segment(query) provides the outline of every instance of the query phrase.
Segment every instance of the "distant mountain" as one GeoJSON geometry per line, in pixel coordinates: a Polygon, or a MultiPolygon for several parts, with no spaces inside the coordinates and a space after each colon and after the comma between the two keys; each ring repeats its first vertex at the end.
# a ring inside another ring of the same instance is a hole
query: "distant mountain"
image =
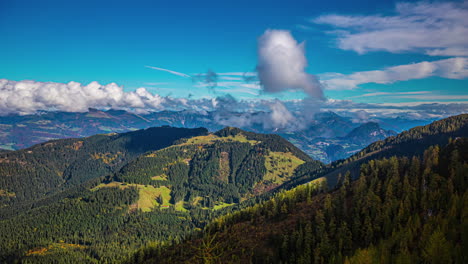
{"type": "Polygon", "coordinates": [[[355,127],[360,124],[355,124],[348,118],[343,117],[333,112],[320,112],[315,115],[315,122],[309,127],[305,131],[305,135],[315,137],[330,138],[335,138],[344,136],[355,127]]]}
{"type": "MultiPolygon", "coordinates": [[[[165,111],[137,114],[121,110],[112,110],[103,111],[95,109],[90,109],[85,113],[51,112],[43,112],[39,114],[22,116],[14,115],[0,117],[0,149],[11,150],[23,149],[39,143],[54,139],[84,137],[97,134],[112,133],[119,133],[152,127],[167,125],[175,127],[182,127],[189,128],[204,127],[213,132],[223,128],[225,123],[220,121],[218,112],[165,111]]],[[[249,124],[241,128],[247,131],[259,133],[273,133],[278,134],[294,144],[315,159],[326,163],[345,158],[350,156],[369,144],[371,139],[382,139],[378,137],[367,137],[362,140],[348,140],[346,134],[368,121],[356,121],[349,117],[341,116],[333,112],[320,112],[314,115],[314,120],[303,129],[296,131],[289,131],[288,128],[282,129],[271,128],[267,129],[260,123],[249,124]]],[[[431,120],[412,120],[399,117],[395,119],[388,118],[375,120],[382,128],[401,131],[413,125],[427,124],[431,120]]],[[[240,117],[243,113],[229,113],[229,116],[240,117]]],[[[258,112],[250,114],[255,117],[266,113],[258,112]]]]}
{"type": "Polygon", "coordinates": [[[425,149],[436,144],[441,145],[445,145],[452,139],[459,137],[467,137],[468,133],[468,114],[463,114],[436,121],[428,125],[416,127],[380,141],[375,142],[350,157],[346,159],[333,162],[329,165],[331,172],[326,176],[328,180],[329,184],[333,185],[337,182],[339,174],[347,170],[351,171],[353,178],[357,177],[361,164],[371,159],[386,158],[393,156],[403,156],[422,155],[425,149]]]}
{"type": "MultiPolygon", "coordinates": [[[[165,111],[140,115],[120,110],[114,110],[102,111],[95,109],[89,109],[89,111],[84,113],[54,112],[45,112],[35,115],[16,116],[18,115],[0,117],[0,148],[15,150],[24,148],[53,139],[85,137],[97,134],[112,133],[119,133],[152,127],[167,125],[175,127],[183,127],[187,128],[206,127],[205,116],[186,111],[174,112],[165,111]]],[[[217,126],[216,129],[222,128],[222,126],[217,126]]]]}
{"type": "Polygon", "coordinates": [[[127,254],[151,241],[167,242],[179,240],[193,231],[202,229],[213,217],[256,202],[284,188],[292,187],[296,178],[312,178],[323,166],[322,162],[315,161],[292,144],[279,136],[253,133],[229,127],[210,134],[204,129],[189,129],[160,127],[120,134],[99,135],[81,139],[66,139],[47,142],[24,150],[8,152],[2,155],[0,171],[0,196],[3,206],[0,210],[0,249],[0,262],[19,260],[26,262],[47,263],[73,260],[78,263],[115,262],[124,258],[127,254]]]}
{"type": "Polygon", "coordinates": [[[373,122],[369,122],[355,128],[344,137],[345,140],[363,145],[367,145],[376,141],[384,139],[388,137],[393,136],[397,134],[395,131],[385,130],[380,127],[378,123],[373,122]]]}
{"type": "Polygon", "coordinates": [[[329,167],[330,171],[317,175],[322,177],[291,190],[279,193],[272,199],[221,217],[212,222],[203,232],[174,245],[145,247],[128,259],[127,263],[364,263],[466,263],[468,259],[468,220],[465,216],[468,209],[468,114],[448,118],[423,127],[419,127],[375,143],[347,160],[334,163],[329,167]],[[327,192],[326,182],[330,180],[337,184],[327,184],[332,188],[327,192]],[[338,170],[339,174],[339,182],[333,176],[338,170]]]}
{"type": "MultiPolygon", "coordinates": [[[[373,142],[384,139],[390,136],[396,135],[396,132],[382,129],[378,123],[372,122],[365,123],[353,129],[350,120],[346,126],[343,126],[347,123],[342,119],[338,119],[340,124],[336,129],[342,132],[341,133],[329,132],[327,134],[334,133],[336,137],[308,137],[307,133],[303,132],[290,133],[281,135],[298,146],[299,146],[307,153],[313,157],[323,162],[330,162],[348,157],[359,151],[373,142]],[[338,133],[344,136],[337,136],[338,133]]],[[[335,125],[336,116],[329,114],[325,116],[331,116],[334,118],[330,121],[335,125]]],[[[322,135],[319,131],[316,135],[322,135]]]]}

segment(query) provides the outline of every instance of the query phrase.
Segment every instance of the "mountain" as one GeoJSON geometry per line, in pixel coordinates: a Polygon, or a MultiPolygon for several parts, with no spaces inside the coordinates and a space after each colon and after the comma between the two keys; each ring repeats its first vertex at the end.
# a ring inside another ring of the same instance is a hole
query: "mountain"
{"type": "MultiPolygon", "coordinates": [[[[0,149],[11,150],[16,150],[25,148],[54,139],[85,137],[97,134],[128,132],[151,127],[167,125],[175,127],[182,127],[189,128],[204,127],[213,132],[224,127],[230,119],[243,119],[244,113],[216,111],[206,112],[182,111],[163,111],[137,114],[121,110],[111,110],[104,111],[90,108],[88,112],[82,113],[56,112],[42,112],[38,114],[21,116],[17,115],[0,116],[0,149]]],[[[240,122],[245,130],[258,133],[274,133],[282,136],[315,159],[327,163],[340,159],[347,158],[372,142],[356,142],[347,139],[346,135],[354,129],[367,122],[367,120],[357,120],[328,111],[316,113],[313,121],[302,129],[291,131],[289,127],[281,129],[269,127],[262,123],[240,122]]],[[[433,120],[424,119],[418,120],[406,119],[402,117],[395,118],[376,118],[372,121],[378,122],[384,129],[390,129],[401,132],[413,125],[426,124],[433,120]]],[[[258,120],[269,113],[258,112],[248,114],[252,120],[258,120]]]]}
{"type": "Polygon", "coordinates": [[[98,135],[83,139],[68,139],[52,141],[23,150],[3,153],[3,164],[9,164],[0,171],[2,182],[0,195],[3,203],[0,225],[0,262],[11,262],[18,259],[23,262],[44,263],[73,261],[80,263],[113,262],[121,260],[136,249],[150,242],[159,243],[178,241],[195,230],[201,230],[212,218],[255,203],[284,188],[291,188],[296,178],[312,178],[324,165],[312,159],[292,144],[277,135],[259,134],[229,127],[213,133],[207,133],[206,129],[189,129],[161,127],[120,134],[98,135]]]}
{"type": "MultiPolygon", "coordinates": [[[[0,148],[14,150],[25,148],[54,139],[85,137],[97,134],[111,133],[119,133],[152,127],[168,125],[176,127],[196,128],[197,127],[206,127],[206,122],[202,121],[207,118],[202,115],[186,111],[174,112],[164,111],[155,113],[141,114],[136,114],[121,110],[113,110],[103,111],[91,108],[88,112],[81,113],[59,112],[43,112],[39,114],[19,116],[18,115],[4,116],[0,117],[0,148]]],[[[222,127],[217,125],[216,130],[222,127]]]]}
{"type": "Polygon", "coordinates": [[[36,200],[99,177],[118,171],[121,167],[141,154],[151,150],[157,150],[168,146],[178,139],[207,134],[207,130],[202,128],[194,129],[160,127],[119,134],[103,134],[80,139],[69,139],[49,141],[23,150],[4,152],[0,153],[0,190],[10,195],[0,197],[0,214],[5,210],[4,206],[36,200]]]}
{"type": "MultiPolygon", "coordinates": [[[[341,133],[329,131],[324,134],[327,135],[333,134],[335,137],[328,137],[323,136],[309,137],[303,132],[299,132],[284,134],[281,135],[298,146],[314,158],[326,163],[347,158],[376,141],[384,139],[388,137],[396,135],[396,132],[382,129],[378,123],[372,122],[365,123],[353,129],[350,120],[346,124],[345,119],[339,118],[337,122],[336,114],[334,115],[329,114],[321,117],[323,118],[327,118],[331,116],[332,120],[324,123],[330,122],[334,124],[338,123],[342,125],[335,128],[341,133]]],[[[323,130],[316,132],[318,135],[324,135],[323,130]]]]}
{"type": "Polygon", "coordinates": [[[219,217],[200,233],[174,245],[150,246],[143,248],[127,259],[127,263],[363,263],[466,263],[468,259],[468,219],[466,215],[468,208],[468,115],[461,115],[435,122],[427,126],[415,128],[385,140],[377,142],[345,161],[335,163],[329,170],[345,169],[337,185],[326,184],[330,179],[330,172],[323,172],[322,177],[288,191],[278,193],[274,198],[236,212],[219,217]],[[346,168],[358,166],[358,171],[354,174],[346,168]],[[333,187],[327,191],[327,185],[333,187]]]}
{"type": "Polygon", "coordinates": [[[360,165],[372,159],[383,158],[387,158],[393,156],[403,156],[422,155],[425,149],[433,145],[445,145],[452,139],[459,137],[466,137],[468,133],[468,114],[462,114],[437,121],[425,126],[419,126],[403,132],[399,134],[371,144],[367,147],[357,153],[346,159],[333,162],[329,166],[329,174],[326,176],[331,186],[337,182],[339,173],[343,173],[343,171],[348,170],[351,172],[353,177],[357,177],[360,165]]]}
{"type": "Polygon", "coordinates": [[[397,133],[393,131],[387,131],[381,128],[378,123],[373,122],[369,122],[355,128],[344,137],[348,141],[355,142],[359,144],[367,145],[376,141],[382,140],[388,137],[396,135],[397,133]]]}

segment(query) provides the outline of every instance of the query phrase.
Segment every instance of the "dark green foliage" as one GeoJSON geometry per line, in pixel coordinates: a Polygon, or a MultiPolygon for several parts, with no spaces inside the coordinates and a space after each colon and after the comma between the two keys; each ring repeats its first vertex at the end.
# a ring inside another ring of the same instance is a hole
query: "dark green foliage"
{"type": "Polygon", "coordinates": [[[362,165],[359,178],[351,183],[349,172],[342,176],[340,187],[328,193],[319,193],[307,186],[302,186],[279,195],[273,199],[255,206],[221,218],[211,224],[205,231],[204,239],[195,238],[177,245],[146,251],[147,255],[143,263],[152,263],[155,259],[160,263],[174,263],[178,262],[203,263],[197,256],[200,252],[199,248],[207,238],[215,236],[212,244],[217,245],[216,254],[218,263],[421,263],[466,263],[468,259],[468,178],[468,138],[458,138],[442,148],[436,146],[427,148],[422,157],[395,157],[373,160],[362,165]]]}
{"type": "MultiPolygon", "coordinates": [[[[212,218],[265,200],[275,189],[255,189],[265,176],[265,156],[271,151],[286,150],[292,153],[302,153],[289,143],[282,147],[284,140],[275,137],[271,139],[266,135],[256,137],[252,132],[249,137],[256,139],[257,144],[224,139],[210,144],[185,144],[187,140],[176,140],[180,145],[170,145],[173,139],[187,135],[165,127],[155,130],[138,131],[120,135],[100,135],[81,140],[74,139],[57,141],[50,145],[32,148],[38,164],[44,159],[46,164],[60,165],[67,177],[61,177],[57,185],[63,184],[68,187],[52,189],[48,194],[33,194],[42,198],[36,201],[14,203],[2,209],[5,217],[0,219],[0,262],[18,260],[35,263],[72,263],[115,262],[127,256],[130,252],[151,242],[160,243],[170,243],[177,242],[198,228],[203,229],[212,218]],[[151,198],[160,205],[148,212],[142,212],[137,205],[143,188],[154,190],[151,186],[170,189],[170,198],[159,196],[151,198]],[[60,248],[61,243],[83,246],[83,248],[60,248]],[[26,254],[30,250],[39,251],[53,247],[43,254],[26,254]],[[102,186],[115,181],[122,189],[102,186]],[[235,204],[220,210],[212,210],[216,205],[235,204]],[[47,151],[46,147],[55,147],[55,151],[47,151]],[[158,130],[167,136],[160,135],[158,144],[158,130]],[[82,141],[77,149],[73,144],[82,141]],[[35,148],[44,152],[40,156],[35,148]],[[260,138],[270,144],[259,142],[260,138]],[[99,185],[98,189],[89,190],[99,185]],[[73,154],[79,158],[72,159],[73,154]],[[107,169],[105,174],[101,167],[107,169]]],[[[309,161],[310,169],[300,169],[302,177],[313,178],[313,166],[321,167],[321,163],[309,161]]],[[[196,135],[204,135],[205,129],[193,130],[184,130],[196,135]]],[[[41,165],[33,165],[32,169],[40,169],[41,165]]],[[[51,175],[49,170],[44,176],[51,175]]],[[[279,189],[283,186],[272,186],[279,189]]]]}
{"type": "Polygon", "coordinates": [[[432,145],[443,145],[448,144],[449,140],[468,135],[468,114],[464,114],[437,121],[425,126],[416,127],[409,130],[388,138],[384,140],[373,143],[359,152],[347,159],[334,162],[328,165],[328,174],[325,175],[331,187],[337,184],[338,175],[350,170],[352,178],[358,178],[361,164],[373,159],[384,158],[388,158],[392,156],[401,156],[422,155],[425,149],[432,145]]]}
{"type": "Polygon", "coordinates": [[[124,165],[139,155],[149,150],[156,150],[171,145],[174,141],[184,137],[203,135],[207,133],[206,128],[192,129],[162,127],[153,128],[120,134],[98,135],[82,139],[68,139],[51,141],[23,150],[0,153],[0,189],[14,194],[13,197],[0,196],[0,205],[12,205],[19,202],[25,202],[42,198],[46,195],[58,192],[85,182],[117,171],[124,165]]]}
{"type": "Polygon", "coordinates": [[[223,137],[230,136],[234,136],[240,133],[246,136],[247,140],[253,140],[260,141],[262,147],[268,147],[271,151],[280,152],[290,152],[299,158],[305,161],[314,161],[309,156],[300,150],[291,143],[278,135],[272,134],[263,134],[244,131],[238,128],[227,127],[215,133],[217,135],[223,137]]]}
{"type": "MultiPolygon", "coordinates": [[[[104,188],[98,191],[82,193],[80,197],[74,198],[68,198],[52,205],[41,207],[15,218],[1,222],[0,229],[0,244],[3,250],[0,257],[0,261],[5,261],[9,259],[20,259],[28,249],[46,247],[53,243],[62,242],[82,245],[86,248],[78,253],[90,259],[104,261],[113,261],[125,257],[124,251],[144,245],[149,241],[157,240],[164,241],[169,237],[176,239],[180,237],[186,232],[194,228],[190,215],[158,210],[149,213],[133,212],[129,211],[128,206],[136,201],[138,195],[135,189],[129,188],[122,190],[115,188],[104,188]]],[[[48,257],[38,256],[30,256],[25,259],[37,263],[36,258],[45,264],[47,259],[60,260],[61,252],[48,257]]],[[[79,263],[71,258],[72,263],[79,263]]]]}

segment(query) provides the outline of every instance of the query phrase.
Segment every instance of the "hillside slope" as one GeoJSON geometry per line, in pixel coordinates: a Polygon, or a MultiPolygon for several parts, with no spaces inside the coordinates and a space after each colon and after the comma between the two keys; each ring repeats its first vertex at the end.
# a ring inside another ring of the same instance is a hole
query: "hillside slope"
{"type": "Polygon", "coordinates": [[[52,261],[71,259],[79,259],[83,262],[114,262],[125,257],[129,253],[151,241],[163,242],[179,240],[195,230],[201,229],[214,217],[237,209],[277,190],[281,189],[297,177],[307,175],[311,179],[324,164],[313,160],[290,143],[278,136],[252,133],[233,128],[225,128],[215,133],[196,136],[176,141],[174,144],[158,150],[147,151],[130,161],[115,172],[103,177],[89,181],[51,197],[47,203],[40,204],[34,208],[20,213],[0,222],[0,247],[4,249],[0,255],[0,260],[7,261],[19,259],[36,263],[48,263],[52,261]]]}
{"type": "Polygon", "coordinates": [[[202,128],[194,129],[160,127],[119,134],[110,134],[98,135],[80,139],[67,139],[50,141],[24,150],[4,152],[0,152],[0,191],[9,195],[0,195],[0,208],[17,203],[30,201],[42,198],[46,195],[50,195],[85,182],[117,171],[124,165],[139,155],[147,151],[160,149],[169,146],[175,141],[185,137],[197,136],[206,134],[207,130],[202,128]]]}
{"type": "MultiPolygon", "coordinates": [[[[406,155],[400,148],[398,157],[368,159],[351,161],[360,163],[359,179],[352,182],[349,173],[343,174],[338,188],[327,192],[323,184],[325,177],[279,194],[272,199],[249,208],[219,218],[208,226],[202,234],[175,245],[163,247],[145,247],[129,259],[127,263],[466,263],[468,259],[468,136],[465,129],[465,116],[458,116],[429,126],[412,130],[410,139],[405,135],[387,140],[387,147],[392,142],[408,142],[418,138],[419,147],[430,141],[443,143],[450,134],[459,136],[444,145],[409,151],[406,155]],[[450,129],[435,129],[449,126],[450,129]],[[424,133],[421,137],[417,132],[424,133]]],[[[382,156],[389,155],[380,150],[382,156]]]]}
{"type": "Polygon", "coordinates": [[[425,149],[432,145],[444,145],[448,143],[450,139],[455,139],[458,137],[466,137],[468,134],[468,114],[462,114],[437,121],[425,126],[419,126],[403,132],[395,136],[388,137],[384,140],[378,141],[371,144],[362,150],[347,159],[334,162],[328,166],[329,173],[324,175],[332,188],[337,182],[339,173],[343,174],[349,170],[352,178],[358,177],[361,164],[373,159],[395,156],[403,156],[422,155],[425,149]]]}

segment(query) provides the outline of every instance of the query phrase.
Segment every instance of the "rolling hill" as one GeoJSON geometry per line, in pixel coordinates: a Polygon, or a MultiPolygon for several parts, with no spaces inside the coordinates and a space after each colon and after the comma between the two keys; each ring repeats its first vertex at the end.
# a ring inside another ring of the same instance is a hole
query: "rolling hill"
{"type": "MultiPolygon", "coordinates": [[[[0,149],[15,150],[27,148],[40,143],[55,139],[85,137],[97,134],[120,133],[153,127],[168,125],[174,127],[194,128],[199,127],[206,127],[210,132],[214,132],[229,124],[231,118],[241,119],[246,113],[220,111],[216,110],[207,112],[181,111],[165,111],[136,114],[122,110],[101,110],[89,108],[88,112],[79,113],[65,112],[42,112],[30,115],[16,115],[0,116],[0,149]]],[[[390,135],[388,128],[399,132],[420,124],[427,124],[432,121],[427,119],[415,120],[402,117],[392,118],[377,118],[369,120],[363,120],[339,115],[333,112],[320,112],[315,114],[314,120],[299,130],[292,131],[288,128],[271,128],[262,123],[246,123],[242,129],[258,133],[274,133],[283,137],[315,159],[327,163],[348,157],[375,141],[390,135]],[[347,135],[356,129],[354,138],[347,135]],[[368,135],[375,131],[375,136],[368,135]],[[375,129],[372,131],[368,131],[370,127],[375,129]],[[378,123],[379,127],[371,125],[378,123]],[[358,129],[361,125],[363,129],[358,129]]],[[[251,113],[253,120],[268,114],[262,111],[251,113]]]]}
{"type": "Polygon", "coordinates": [[[120,134],[105,134],[92,136],[87,138],[56,140],[40,144],[23,150],[0,153],[0,192],[9,194],[0,196],[0,208],[1,212],[5,211],[5,206],[37,200],[93,179],[107,175],[117,171],[124,165],[141,154],[151,150],[156,150],[169,146],[175,141],[182,138],[207,134],[207,129],[192,129],[161,127],[120,134]]]}
{"type": "MultiPolygon", "coordinates": [[[[202,229],[212,218],[256,202],[286,186],[297,177],[311,177],[324,165],[312,159],[293,145],[279,136],[253,133],[229,127],[214,133],[208,133],[203,129],[177,129],[165,127],[112,135],[99,135],[84,139],[71,139],[54,141],[16,152],[7,152],[9,159],[43,152],[42,156],[37,156],[38,166],[28,165],[35,170],[43,170],[59,164],[68,169],[74,157],[81,157],[72,176],[60,182],[70,187],[64,189],[58,184],[46,192],[39,188],[35,197],[42,197],[39,202],[30,203],[28,207],[13,203],[17,190],[6,180],[2,186],[2,196],[8,206],[2,208],[5,217],[0,221],[0,246],[3,250],[0,259],[6,261],[19,260],[40,263],[70,259],[77,260],[81,263],[112,262],[125,258],[127,254],[151,241],[159,243],[179,240],[194,231],[202,229]],[[51,159],[45,165],[39,162],[41,157],[51,159]],[[80,143],[78,151],[72,148],[80,143]],[[163,132],[167,137],[156,136],[163,132]],[[81,155],[75,153],[81,150],[81,155]]],[[[36,174],[32,173],[16,177],[34,178],[36,174]]],[[[55,178],[52,169],[43,173],[55,178]]],[[[8,174],[0,174],[1,177],[12,177],[8,174]]]]}
{"type": "Polygon", "coordinates": [[[219,217],[199,234],[174,245],[145,247],[128,259],[127,263],[420,263],[465,263],[468,259],[468,218],[466,214],[468,207],[468,115],[461,115],[435,122],[431,125],[415,128],[401,134],[373,144],[350,159],[338,163],[329,169],[343,171],[337,184],[327,191],[326,180],[336,182],[334,173],[326,172],[319,178],[307,184],[279,193],[273,198],[236,212],[219,217]],[[346,168],[358,167],[357,180],[352,180],[353,173],[346,168]]]}

